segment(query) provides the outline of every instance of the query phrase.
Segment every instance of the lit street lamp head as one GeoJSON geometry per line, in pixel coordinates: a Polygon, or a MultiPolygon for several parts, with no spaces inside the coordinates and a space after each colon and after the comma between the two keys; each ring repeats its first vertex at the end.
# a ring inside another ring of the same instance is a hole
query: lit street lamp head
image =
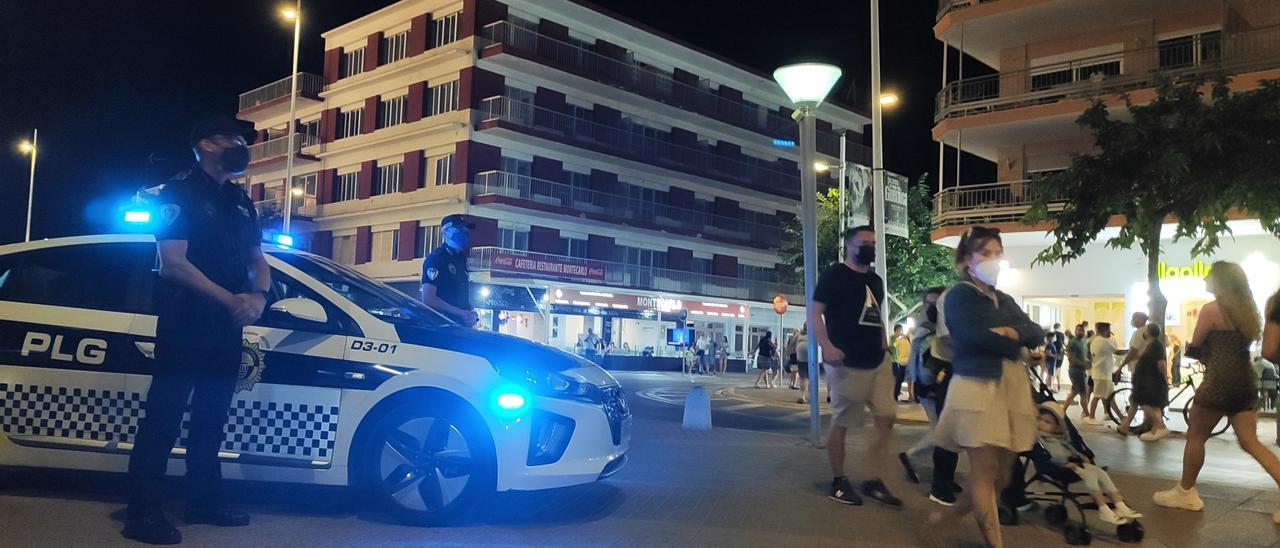
{"type": "Polygon", "coordinates": [[[34,152],[35,148],[30,141],[23,140],[19,143],[18,147],[20,151],[24,154],[29,154],[34,152]]]}
{"type": "Polygon", "coordinates": [[[818,106],[825,98],[842,74],[841,69],[833,65],[817,63],[801,63],[780,67],[774,71],[773,76],[775,80],[795,105],[802,108],[813,108],[818,106]]]}
{"type": "Polygon", "coordinates": [[[879,101],[882,106],[890,106],[895,105],[899,102],[899,98],[896,94],[890,93],[886,93],[881,95],[879,101]]]}
{"type": "Polygon", "coordinates": [[[297,19],[299,15],[298,11],[291,7],[281,9],[280,13],[283,18],[288,21],[293,21],[297,19]]]}

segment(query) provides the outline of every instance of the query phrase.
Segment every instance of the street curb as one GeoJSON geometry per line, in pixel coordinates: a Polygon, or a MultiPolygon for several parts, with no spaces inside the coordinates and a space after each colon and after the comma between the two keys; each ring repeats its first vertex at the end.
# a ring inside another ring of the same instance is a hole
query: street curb
{"type": "MultiPolygon", "coordinates": [[[[780,402],[767,399],[763,399],[753,398],[738,392],[740,387],[726,387],[716,391],[716,393],[734,399],[746,402],[755,403],[774,407],[799,410],[808,408],[808,404],[804,404],[803,408],[799,407],[800,404],[788,402],[780,402]]],[[[927,418],[919,419],[914,417],[898,415],[896,421],[900,423],[923,424],[928,424],[927,418]]],[[[820,402],[819,409],[821,415],[830,415],[830,410],[826,402],[820,402]]],[[[899,404],[902,405],[915,405],[913,404],[899,404]]]]}

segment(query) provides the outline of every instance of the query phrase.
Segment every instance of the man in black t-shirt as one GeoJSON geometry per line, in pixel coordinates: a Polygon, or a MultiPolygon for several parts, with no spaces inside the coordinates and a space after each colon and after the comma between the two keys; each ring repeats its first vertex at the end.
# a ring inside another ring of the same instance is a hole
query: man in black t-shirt
{"type": "Polygon", "coordinates": [[[832,404],[832,423],[827,442],[828,453],[833,476],[831,498],[844,504],[859,505],[863,502],[844,475],[845,441],[848,428],[861,426],[866,408],[870,408],[875,425],[865,462],[872,467],[867,478],[860,486],[860,491],[872,500],[893,507],[902,507],[902,501],[889,492],[881,479],[891,431],[896,418],[896,404],[892,389],[894,379],[880,305],[884,297],[883,279],[869,270],[875,259],[876,232],[869,226],[859,226],[844,233],[845,261],[828,268],[820,277],[808,310],[808,319],[813,339],[821,346],[832,404]]]}

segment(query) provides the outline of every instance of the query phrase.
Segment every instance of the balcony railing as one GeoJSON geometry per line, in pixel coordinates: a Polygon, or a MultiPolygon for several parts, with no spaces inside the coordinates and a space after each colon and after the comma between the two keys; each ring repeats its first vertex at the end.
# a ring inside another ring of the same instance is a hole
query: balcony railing
{"type": "MultiPolygon", "coordinates": [[[[280,196],[253,203],[264,227],[279,223],[284,211],[284,196],[280,196]]],[[[315,217],[317,212],[316,196],[304,195],[302,196],[294,196],[292,201],[293,211],[293,218],[305,218],[310,219],[315,217]]]]}
{"type": "MultiPolygon", "coordinates": [[[[803,287],[684,271],[627,264],[618,262],[602,261],[495,247],[472,248],[469,260],[469,270],[476,272],[504,273],[502,269],[493,269],[494,254],[517,255],[523,257],[562,263],[574,263],[604,270],[604,285],[693,295],[760,301],[769,301],[779,293],[793,297],[803,296],[803,287]]],[[[524,275],[517,271],[507,274],[524,275]]]]}
{"type": "MultiPolygon", "coordinates": [[[[242,93],[239,97],[239,111],[244,111],[289,95],[292,85],[292,79],[289,75],[279,80],[248,92],[242,93]]],[[[298,91],[301,96],[318,97],[323,88],[323,79],[320,75],[298,72],[298,91]]]]}
{"type": "Polygon", "coordinates": [[[951,118],[1090,97],[1103,93],[1115,93],[1153,87],[1160,77],[1181,78],[1212,75],[1219,71],[1229,74],[1280,67],[1280,25],[1223,37],[1215,34],[1193,36],[1148,47],[1132,49],[1021,70],[963,79],[947,84],[936,97],[935,121],[951,118]]]}
{"type": "Polygon", "coordinates": [[[493,195],[541,203],[588,213],[597,213],[655,226],[695,231],[704,235],[716,236],[773,247],[780,245],[782,236],[781,223],[767,224],[634,198],[624,195],[581,188],[557,182],[504,172],[491,171],[478,174],[471,186],[474,196],[493,195]]]}
{"type": "Polygon", "coordinates": [[[940,19],[948,13],[970,7],[974,5],[996,1],[998,0],[938,0],[938,9],[936,18],[940,19]]]}
{"type": "Polygon", "coordinates": [[[603,148],[614,152],[620,156],[709,177],[737,183],[748,183],[762,189],[776,190],[780,186],[787,189],[798,189],[799,171],[781,168],[777,164],[743,155],[741,160],[714,153],[707,149],[686,146],[646,135],[647,127],[625,118],[617,127],[562,113],[503,96],[484,99],[480,106],[482,121],[499,120],[528,128],[556,133],[588,148],[603,148]]]}
{"type": "MultiPolygon", "coordinates": [[[[286,155],[288,150],[288,137],[284,136],[254,144],[250,148],[250,162],[254,163],[286,155]]],[[[304,147],[316,145],[320,142],[318,136],[302,133],[294,133],[293,147],[294,153],[300,153],[304,147]]]]}
{"type": "MultiPolygon", "coordinates": [[[[937,194],[934,199],[933,227],[965,226],[977,224],[1021,221],[1036,199],[1037,193],[1033,180],[1017,180],[946,188],[937,194]]],[[[1056,195],[1049,198],[1050,210],[1060,209],[1061,199],[1056,195]]]]}

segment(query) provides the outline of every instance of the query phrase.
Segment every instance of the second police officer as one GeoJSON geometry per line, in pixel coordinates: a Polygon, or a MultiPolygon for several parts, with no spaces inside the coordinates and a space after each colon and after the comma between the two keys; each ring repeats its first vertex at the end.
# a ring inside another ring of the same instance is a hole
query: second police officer
{"type": "Polygon", "coordinates": [[[423,264],[421,283],[422,302],[428,306],[467,327],[473,327],[478,321],[478,314],[471,304],[469,275],[467,265],[470,243],[470,230],[476,227],[463,214],[453,214],[442,218],[441,231],[443,243],[428,255],[423,264]]]}

